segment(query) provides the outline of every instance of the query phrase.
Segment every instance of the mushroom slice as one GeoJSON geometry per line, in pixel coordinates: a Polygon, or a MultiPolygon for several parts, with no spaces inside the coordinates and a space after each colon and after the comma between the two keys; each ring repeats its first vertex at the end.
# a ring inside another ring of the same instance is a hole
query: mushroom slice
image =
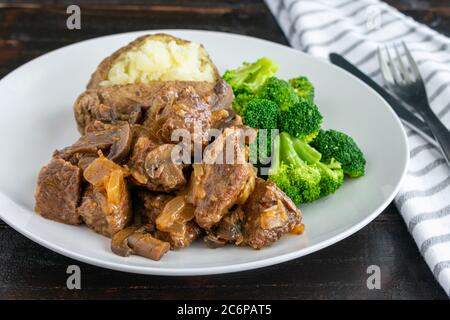
{"type": "Polygon", "coordinates": [[[162,241],[155,238],[148,233],[134,232],[128,239],[128,244],[132,249],[135,254],[157,261],[160,260],[163,255],[170,250],[170,243],[162,241]]]}
{"type": "Polygon", "coordinates": [[[130,151],[131,147],[132,136],[132,132],[129,124],[125,122],[122,126],[117,127],[116,134],[113,138],[113,143],[111,147],[107,157],[112,161],[119,162],[126,158],[130,151]]]}
{"type": "Polygon", "coordinates": [[[128,256],[131,254],[135,254],[154,260],[160,260],[163,255],[170,249],[170,244],[155,238],[149,233],[149,228],[146,226],[138,226],[134,225],[124,229],[118,232],[113,236],[111,244],[111,250],[116,254],[123,256],[128,256]]]}
{"type": "Polygon", "coordinates": [[[242,221],[244,220],[244,212],[240,206],[233,210],[227,215],[219,222],[216,232],[217,237],[231,243],[235,243],[237,245],[241,244],[244,240],[241,228],[242,221]]]}
{"type": "Polygon", "coordinates": [[[241,226],[245,216],[241,206],[237,206],[234,210],[230,211],[230,213],[223,217],[221,221],[218,224],[214,231],[208,231],[206,237],[205,235],[204,240],[208,247],[212,248],[216,248],[221,247],[229,243],[234,243],[235,245],[239,245],[243,243],[244,239],[241,228],[241,226]]]}
{"type": "Polygon", "coordinates": [[[172,159],[172,151],[176,145],[172,144],[163,144],[150,151],[145,158],[144,168],[151,182],[156,185],[162,186],[164,190],[175,190],[179,189],[187,183],[183,172],[184,164],[179,163],[178,159],[172,159]]]}
{"type": "Polygon", "coordinates": [[[209,248],[214,249],[222,247],[226,245],[227,243],[227,241],[223,239],[222,239],[215,235],[211,233],[208,233],[203,239],[205,243],[209,248]]]}
{"type": "Polygon", "coordinates": [[[66,160],[71,158],[77,154],[95,154],[100,150],[108,153],[107,158],[115,162],[120,162],[127,156],[131,148],[132,134],[129,123],[126,122],[119,125],[104,125],[102,130],[95,130],[87,132],[86,134],[79,138],[79,140],[72,145],[57,152],[59,156],[66,160]]]}
{"type": "Polygon", "coordinates": [[[119,231],[112,237],[111,246],[111,250],[116,254],[122,256],[128,256],[133,253],[133,250],[129,247],[128,242],[128,237],[132,234],[137,230],[139,229],[139,226],[134,225],[126,228],[119,231]]]}

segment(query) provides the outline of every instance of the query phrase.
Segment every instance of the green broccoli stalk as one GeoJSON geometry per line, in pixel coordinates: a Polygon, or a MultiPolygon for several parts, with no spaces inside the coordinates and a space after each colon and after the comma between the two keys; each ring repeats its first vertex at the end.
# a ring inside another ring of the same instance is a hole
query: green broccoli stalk
{"type": "Polygon", "coordinates": [[[270,77],[260,88],[258,94],[260,97],[276,102],[282,111],[288,109],[299,101],[299,98],[292,87],[287,81],[274,77],[270,77]]]}
{"type": "Polygon", "coordinates": [[[298,155],[295,151],[292,141],[287,133],[282,133],[274,139],[274,153],[272,159],[272,166],[269,172],[269,180],[273,182],[282,190],[297,204],[299,204],[313,201],[319,198],[321,193],[320,188],[320,171],[316,167],[307,165],[298,155]]]}
{"type": "Polygon", "coordinates": [[[271,130],[277,129],[279,109],[275,102],[265,99],[255,98],[247,103],[243,116],[244,124],[253,128],[262,129],[268,129],[266,130],[259,130],[257,138],[252,144],[250,149],[252,157],[256,156],[257,162],[266,164],[265,158],[271,155],[272,148],[271,137],[272,139],[271,130]],[[261,147],[265,148],[263,153],[261,147]],[[261,146],[260,143],[264,143],[264,146],[261,146]],[[260,137],[264,133],[264,138],[260,137]]]}
{"type": "Polygon", "coordinates": [[[301,76],[302,77],[293,78],[289,80],[290,85],[294,88],[294,90],[301,100],[305,100],[311,103],[313,103],[314,99],[314,88],[310,81],[305,77],[301,76]]]}
{"type": "Polygon", "coordinates": [[[293,142],[293,145],[295,150],[302,160],[306,161],[309,164],[315,164],[320,161],[322,157],[321,153],[302,140],[297,138],[290,137],[293,142]]]}
{"type": "Polygon", "coordinates": [[[320,172],[321,178],[320,183],[321,197],[323,197],[333,193],[342,186],[344,179],[344,175],[340,163],[333,159],[327,164],[321,162],[321,154],[316,150],[312,147],[300,139],[292,138],[294,148],[300,158],[310,165],[312,165],[318,168],[320,172]]]}
{"type": "Polygon", "coordinates": [[[286,109],[280,111],[279,122],[279,129],[288,133],[294,137],[303,139],[304,141],[309,142],[315,138],[319,132],[323,119],[323,117],[315,104],[302,99],[301,101],[293,105],[286,109]]]}
{"type": "Polygon", "coordinates": [[[278,65],[276,63],[265,57],[264,57],[252,63],[244,62],[242,66],[236,69],[224,71],[226,72],[223,75],[223,79],[229,83],[232,88],[235,95],[237,95],[243,92],[253,93],[257,91],[262,84],[270,77],[274,75],[278,69],[278,65]]]}
{"type": "Polygon", "coordinates": [[[325,131],[321,130],[317,137],[312,141],[312,146],[322,154],[322,158],[325,163],[330,162],[334,159],[340,162],[344,173],[351,177],[359,177],[365,175],[365,167],[366,161],[363,153],[352,138],[344,133],[334,130],[329,130],[325,131]]]}

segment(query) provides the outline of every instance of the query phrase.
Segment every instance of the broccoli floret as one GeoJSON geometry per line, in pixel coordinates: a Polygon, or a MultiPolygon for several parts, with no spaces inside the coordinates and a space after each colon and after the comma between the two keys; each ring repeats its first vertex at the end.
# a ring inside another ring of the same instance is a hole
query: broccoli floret
{"type": "Polygon", "coordinates": [[[231,70],[227,70],[223,75],[223,79],[229,83],[232,88],[235,95],[244,92],[252,93],[256,92],[261,85],[270,77],[274,75],[278,69],[278,65],[276,63],[265,57],[264,57],[252,63],[244,62],[242,66],[236,69],[231,70]]]}
{"type": "Polygon", "coordinates": [[[321,170],[321,196],[326,196],[333,193],[343,185],[344,179],[344,174],[340,163],[333,159],[329,164],[325,164],[321,162],[318,163],[319,170],[321,170]]]}
{"type": "Polygon", "coordinates": [[[310,166],[299,157],[294,148],[289,135],[285,133],[282,133],[274,139],[274,153],[272,161],[272,166],[269,172],[269,180],[272,181],[292,199],[297,204],[311,202],[319,198],[321,194],[320,185],[321,178],[319,169],[313,166],[310,166]]]}
{"type": "Polygon", "coordinates": [[[238,114],[242,116],[245,114],[245,110],[247,106],[248,102],[256,97],[254,94],[246,92],[242,92],[242,93],[236,95],[232,103],[232,107],[234,111],[238,114]]]}
{"type": "Polygon", "coordinates": [[[302,77],[293,78],[289,80],[290,85],[293,87],[296,93],[300,98],[301,100],[305,100],[312,103],[314,100],[314,88],[310,81],[305,77],[301,76],[302,77]]]}
{"type": "Polygon", "coordinates": [[[276,129],[277,125],[279,110],[278,106],[275,102],[265,99],[256,98],[249,101],[245,109],[243,114],[244,124],[245,124],[253,128],[268,129],[276,129]]]}
{"type": "Polygon", "coordinates": [[[363,153],[352,138],[344,133],[334,130],[329,130],[325,131],[321,130],[317,137],[312,141],[312,146],[318,150],[322,154],[323,162],[329,162],[334,159],[340,162],[344,173],[351,177],[359,177],[365,175],[365,167],[366,161],[363,153]]]}
{"type": "Polygon", "coordinates": [[[273,181],[281,189],[297,204],[310,202],[333,193],[343,184],[344,176],[340,163],[333,159],[328,163],[321,162],[322,155],[316,150],[302,140],[288,136],[290,135],[282,131],[275,145],[272,169],[269,172],[269,180],[273,181]]]}
{"type": "Polygon", "coordinates": [[[259,90],[259,96],[266,99],[276,102],[281,110],[286,110],[299,101],[299,98],[292,87],[287,81],[275,77],[271,77],[267,79],[267,80],[259,90]]]}
{"type": "Polygon", "coordinates": [[[321,178],[320,183],[321,197],[323,197],[333,193],[342,186],[344,180],[344,176],[343,171],[341,168],[341,164],[333,159],[329,163],[325,163],[321,162],[321,154],[315,149],[300,139],[292,138],[294,148],[297,153],[301,159],[307,163],[316,167],[320,172],[321,178]]]}
{"type": "Polygon", "coordinates": [[[268,129],[266,130],[259,130],[257,138],[252,144],[251,148],[251,152],[252,157],[256,155],[256,158],[259,162],[264,157],[268,157],[271,155],[272,147],[272,139],[271,130],[277,129],[277,125],[279,110],[278,106],[275,102],[265,99],[256,98],[249,101],[245,109],[243,116],[244,124],[245,124],[253,128],[262,129],[268,129]],[[261,147],[265,147],[265,152],[261,152],[261,147]],[[260,138],[263,133],[265,135],[265,139],[260,138]],[[260,143],[264,143],[264,146],[261,146],[260,143]]]}
{"type": "Polygon", "coordinates": [[[304,141],[309,142],[315,138],[319,132],[323,119],[323,117],[315,104],[302,99],[301,101],[284,110],[280,110],[279,123],[279,129],[288,133],[294,137],[303,139],[304,141]]]}

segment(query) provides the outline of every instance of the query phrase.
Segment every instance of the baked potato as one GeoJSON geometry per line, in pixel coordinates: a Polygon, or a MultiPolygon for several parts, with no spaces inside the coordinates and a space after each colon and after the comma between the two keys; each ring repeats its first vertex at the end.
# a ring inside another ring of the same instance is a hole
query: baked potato
{"type": "Polygon", "coordinates": [[[220,77],[217,68],[211,60],[207,52],[201,44],[184,40],[165,34],[144,35],[121,48],[103,60],[92,75],[87,87],[89,89],[119,85],[142,83],[147,83],[151,81],[166,81],[171,80],[216,82],[220,77]]]}
{"type": "Polygon", "coordinates": [[[203,103],[208,103],[211,115],[210,120],[212,127],[218,127],[232,115],[231,106],[233,98],[233,92],[231,88],[220,76],[218,70],[201,44],[187,41],[165,34],[155,34],[140,37],[103,60],[92,75],[86,90],[79,96],[74,105],[74,113],[80,133],[84,134],[87,127],[96,120],[108,123],[119,121],[127,121],[131,124],[137,124],[148,123],[151,112],[146,112],[156,104],[161,111],[164,106],[181,106],[187,103],[190,109],[195,109],[203,103]],[[184,101],[187,96],[191,102],[184,101]]]}

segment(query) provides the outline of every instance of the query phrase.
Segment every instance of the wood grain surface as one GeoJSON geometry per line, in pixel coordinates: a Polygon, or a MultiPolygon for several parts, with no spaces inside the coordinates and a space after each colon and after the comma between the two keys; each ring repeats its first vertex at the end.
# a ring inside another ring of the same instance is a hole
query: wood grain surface
{"type": "MultiPolygon", "coordinates": [[[[395,207],[392,203],[377,219],[359,232],[335,245],[305,257],[271,267],[245,272],[213,276],[191,277],[166,277],[137,275],[117,272],[84,264],[62,256],[40,246],[24,237],[0,221],[0,298],[7,299],[199,299],[239,299],[243,298],[262,299],[445,299],[446,295],[435,280],[416,247],[395,207]],[[82,290],[68,290],[66,286],[66,267],[72,264],[80,265],[82,275],[82,290]],[[381,290],[368,290],[366,284],[368,266],[374,264],[381,267],[381,290]]],[[[81,1],[0,1],[0,78],[22,64],[40,55],[68,44],[108,34],[147,29],[180,28],[215,30],[250,35],[285,44],[286,40],[263,1],[220,0],[214,1],[201,0],[197,1],[181,0],[159,1],[81,1]],[[79,4],[82,11],[82,29],[71,31],[66,30],[66,7],[70,4],[79,4]]],[[[450,35],[450,0],[387,0],[386,2],[408,15],[444,34],[450,35]]],[[[0,102],[1,108],[8,108],[0,102]]]]}

